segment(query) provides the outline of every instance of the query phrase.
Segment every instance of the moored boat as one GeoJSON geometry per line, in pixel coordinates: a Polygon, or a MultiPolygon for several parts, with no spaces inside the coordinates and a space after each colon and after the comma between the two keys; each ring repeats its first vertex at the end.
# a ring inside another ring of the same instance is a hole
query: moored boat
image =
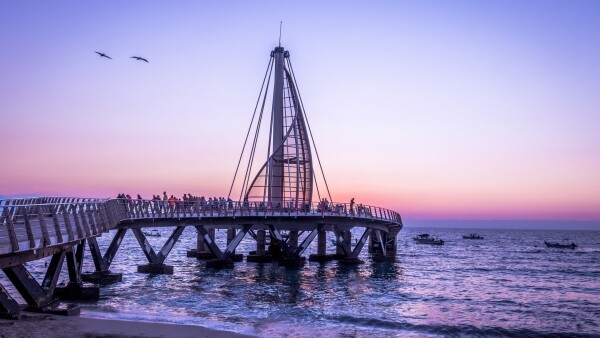
{"type": "Polygon", "coordinates": [[[147,231],[143,231],[143,233],[147,236],[160,237],[161,235],[159,231],[155,229],[153,230],[147,231]]]}
{"type": "Polygon", "coordinates": [[[475,233],[472,233],[468,235],[462,235],[463,239],[484,239],[483,237],[475,233]]]}
{"type": "Polygon", "coordinates": [[[422,234],[414,237],[413,238],[416,242],[418,244],[424,244],[439,245],[443,245],[444,241],[441,239],[436,238],[433,236],[428,235],[430,234],[422,234]]]}
{"type": "Polygon", "coordinates": [[[544,241],[545,245],[549,248],[563,248],[574,249],[578,246],[573,242],[569,243],[571,244],[566,243],[550,242],[544,241]]]}

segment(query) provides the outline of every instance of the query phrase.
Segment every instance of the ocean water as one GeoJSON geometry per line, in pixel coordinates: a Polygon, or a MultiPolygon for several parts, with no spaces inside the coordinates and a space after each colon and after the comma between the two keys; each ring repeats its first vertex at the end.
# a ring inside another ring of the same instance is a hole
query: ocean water
{"type": "MultiPolygon", "coordinates": [[[[165,262],[175,268],[174,275],[152,275],[136,273],[137,265],[147,262],[132,233],[127,234],[111,267],[111,271],[123,273],[123,282],[101,287],[101,300],[96,303],[82,303],[82,316],[130,320],[153,321],[190,324],[265,337],[373,337],[438,336],[487,336],[600,335],[600,231],[573,231],[405,228],[400,232],[396,262],[372,263],[365,246],[361,257],[366,263],[355,266],[341,265],[334,261],[326,263],[307,262],[304,268],[292,270],[271,263],[263,264],[240,262],[231,270],[206,269],[203,262],[186,256],[186,250],[195,247],[196,233],[192,227],[187,228],[165,262]],[[419,245],[411,239],[414,235],[426,232],[438,236],[447,242],[442,246],[419,245]],[[579,245],[575,250],[545,248],[544,240],[561,242],[565,237],[579,245]],[[461,236],[473,232],[483,235],[485,240],[464,240],[461,236]]],[[[149,237],[156,251],[168,237],[170,228],[161,228],[162,237],[149,237]]],[[[43,261],[27,264],[30,270],[42,279],[43,261]]],[[[246,253],[253,249],[253,242],[244,239],[237,253],[246,253]]],[[[113,236],[112,232],[99,238],[104,250],[113,236]]],[[[92,259],[87,251],[84,270],[93,271],[92,259]]],[[[217,235],[223,248],[226,233],[221,230],[217,235]]],[[[305,256],[317,250],[311,247],[305,256]]],[[[333,245],[328,242],[330,252],[334,251],[333,245]]]]}

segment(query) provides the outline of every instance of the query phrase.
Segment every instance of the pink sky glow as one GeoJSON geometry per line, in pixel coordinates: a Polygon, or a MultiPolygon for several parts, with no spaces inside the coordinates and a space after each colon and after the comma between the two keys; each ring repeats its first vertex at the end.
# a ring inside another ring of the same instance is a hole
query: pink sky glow
{"type": "Polygon", "coordinates": [[[376,4],[339,2],[278,3],[214,2],[143,3],[133,2],[84,3],[0,2],[0,196],[55,196],[110,197],[123,193],[150,198],[152,194],[226,196],[272,47],[276,46],[280,20],[284,21],[282,43],[290,52],[300,90],[334,201],[347,202],[354,196],[358,203],[391,208],[407,219],[558,220],[600,221],[600,37],[599,4],[594,2],[534,3],[412,3],[380,2],[376,4]],[[151,60],[147,65],[128,58],[138,54],[151,60]],[[114,59],[101,59],[93,51],[104,51],[114,59]]]}

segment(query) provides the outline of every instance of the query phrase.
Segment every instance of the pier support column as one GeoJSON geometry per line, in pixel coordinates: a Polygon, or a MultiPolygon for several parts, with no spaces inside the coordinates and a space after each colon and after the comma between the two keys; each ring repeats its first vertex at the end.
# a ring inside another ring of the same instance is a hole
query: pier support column
{"type": "Polygon", "coordinates": [[[178,226],[173,232],[160,251],[156,254],[141,229],[137,228],[132,229],[133,232],[143,252],[148,260],[149,264],[138,266],[138,272],[143,273],[168,274],[173,274],[173,267],[169,265],[164,264],[164,262],[171,250],[179,238],[185,227],[183,226],[178,226]]]}
{"type": "MultiPolygon", "coordinates": [[[[227,240],[226,242],[228,246],[232,241],[234,238],[236,234],[236,230],[234,228],[230,228],[228,229],[227,230],[227,240]]],[[[232,252],[235,253],[235,250],[232,252]]]]}
{"type": "Polygon", "coordinates": [[[344,255],[344,251],[342,247],[338,241],[337,237],[336,239],[336,248],[335,255],[339,257],[343,257],[344,255]]]}
{"type": "Polygon", "coordinates": [[[265,255],[265,247],[266,231],[264,230],[258,230],[257,233],[257,245],[256,254],[260,256],[265,255]]]}
{"type": "Polygon", "coordinates": [[[395,261],[395,250],[388,250],[387,239],[387,234],[379,230],[372,231],[376,235],[372,237],[374,252],[373,260],[377,262],[386,261],[395,261]]]}
{"type": "Polygon", "coordinates": [[[99,287],[95,286],[86,286],[83,284],[81,271],[83,262],[83,256],[85,243],[76,245],[78,246],[66,252],[66,257],[69,276],[69,284],[65,287],[57,287],[54,292],[56,297],[62,300],[74,300],[97,301],[99,298],[99,287]]]}
{"type": "Polygon", "coordinates": [[[261,229],[257,231],[256,236],[256,245],[257,245],[255,253],[250,253],[247,257],[247,262],[260,262],[258,263],[270,262],[273,260],[273,256],[265,252],[266,235],[266,231],[261,229]]]}
{"type": "Polygon", "coordinates": [[[317,254],[313,254],[309,256],[309,261],[324,262],[333,260],[337,256],[333,255],[327,255],[327,232],[323,230],[319,230],[317,236],[317,254]]]}
{"type": "MultiPolygon", "coordinates": [[[[230,228],[228,229],[227,230],[227,245],[229,246],[236,236],[237,232],[235,228],[230,228]]],[[[235,262],[239,262],[243,260],[243,255],[241,254],[237,254],[235,253],[235,249],[233,249],[231,253],[229,253],[228,257],[235,262]]]]}
{"type": "Polygon", "coordinates": [[[0,318],[9,319],[19,319],[21,314],[21,310],[19,304],[12,298],[4,287],[0,283],[0,318]]]}
{"type": "Polygon", "coordinates": [[[95,237],[88,238],[88,245],[95,267],[95,271],[90,273],[81,273],[82,281],[104,285],[122,281],[122,274],[118,273],[112,273],[109,268],[116,253],[126,233],[127,229],[119,229],[116,234],[104,255],[102,255],[98,244],[95,237]]]}
{"type": "MultiPolygon", "coordinates": [[[[218,257],[213,253],[211,252],[206,244],[206,243],[205,239],[200,231],[198,231],[198,246],[199,250],[196,254],[196,258],[199,260],[208,260],[215,259],[218,257]],[[202,250],[199,249],[202,248],[202,250]]],[[[215,229],[213,228],[208,228],[210,229],[206,229],[206,231],[211,241],[215,242],[215,229]]]]}
{"type": "MultiPolygon", "coordinates": [[[[65,255],[64,251],[53,255],[43,280],[40,285],[29,272],[24,265],[20,265],[3,268],[4,272],[13,285],[27,303],[27,311],[56,314],[61,315],[79,315],[81,309],[77,306],[62,306],[54,296],[55,289],[61,270],[65,255]]],[[[11,305],[10,301],[2,302],[11,305]]],[[[3,297],[6,301],[7,297],[3,297]]]]}
{"type": "Polygon", "coordinates": [[[318,239],[317,255],[321,255],[322,256],[326,255],[326,244],[327,246],[326,240],[327,232],[322,230],[318,232],[318,236],[317,241],[318,239]]]}
{"type": "Polygon", "coordinates": [[[192,249],[187,251],[187,257],[197,257],[198,252],[199,253],[208,251],[205,244],[204,239],[201,234],[197,231],[197,245],[196,249],[192,249]]]}
{"type": "Polygon", "coordinates": [[[291,251],[295,251],[298,247],[298,241],[299,237],[298,230],[293,230],[289,231],[289,237],[288,244],[291,251]]]}
{"type": "MultiPolygon", "coordinates": [[[[336,249],[336,259],[338,259],[346,257],[347,255],[343,248],[339,238],[336,238],[336,244],[337,242],[336,249]]],[[[341,231],[342,240],[344,243],[348,243],[348,246],[351,242],[351,232],[349,231],[341,231]]]]}
{"type": "Polygon", "coordinates": [[[360,254],[372,231],[370,228],[366,228],[359,240],[355,241],[354,249],[352,249],[351,243],[351,235],[352,235],[351,231],[347,231],[347,235],[344,236],[348,244],[348,248],[351,249],[347,256],[339,260],[341,264],[352,264],[350,265],[361,264],[365,262],[358,258],[360,254]]]}
{"type": "Polygon", "coordinates": [[[317,224],[304,239],[300,245],[298,245],[299,236],[297,230],[291,230],[289,233],[288,242],[285,241],[278,230],[273,225],[269,225],[270,230],[274,234],[274,238],[279,244],[282,251],[282,255],[279,261],[279,264],[288,268],[297,268],[302,267],[305,263],[305,259],[302,255],[317,235],[320,230],[323,230],[323,224],[317,224]]]}
{"type": "Polygon", "coordinates": [[[228,234],[227,245],[224,251],[221,250],[214,241],[210,238],[209,234],[203,226],[198,226],[196,227],[203,235],[207,244],[211,251],[216,257],[216,259],[209,260],[205,263],[207,268],[234,268],[234,261],[240,261],[243,259],[243,255],[238,255],[234,254],[237,247],[243,239],[245,235],[249,233],[252,226],[252,224],[241,224],[242,229],[236,233],[235,229],[228,229],[228,234]]]}

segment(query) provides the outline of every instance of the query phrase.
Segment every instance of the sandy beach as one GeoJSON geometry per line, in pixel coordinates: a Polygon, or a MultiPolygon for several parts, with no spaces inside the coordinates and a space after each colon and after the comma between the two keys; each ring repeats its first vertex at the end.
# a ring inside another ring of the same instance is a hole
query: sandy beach
{"type": "Polygon", "coordinates": [[[77,337],[94,338],[98,337],[107,338],[160,337],[186,338],[193,337],[221,338],[240,337],[250,337],[245,335],[231,332],[214,330],[197,326],[159,323],[125,321],[78,317],[71,317],[43,314],[25,313],[20,320],[8,320],[0,319],[0,338],[45,337],[77,337]]]}

